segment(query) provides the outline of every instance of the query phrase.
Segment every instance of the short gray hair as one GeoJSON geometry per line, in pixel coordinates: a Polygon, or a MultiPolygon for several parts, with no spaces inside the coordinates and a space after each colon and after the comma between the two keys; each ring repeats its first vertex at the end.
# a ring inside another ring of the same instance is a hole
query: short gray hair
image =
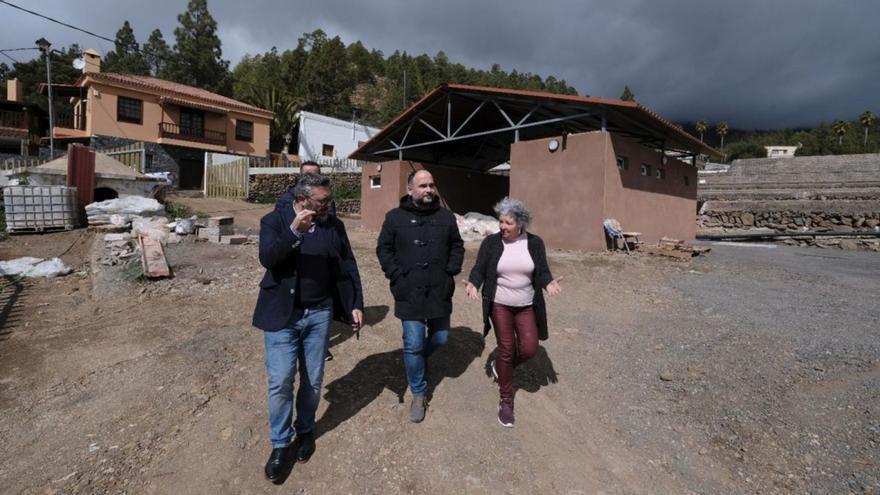
{"type": "Polygon", "coordinates": [[[329,177],[318,174],[303,174],[299,179],[294,189],[294,197],[297,198],[303,197],[310,198],[313,188],[318,187],[325,187],[330,189],[331,183],[329,177]]]}
{"type": "Polygon", "coordinates": [[[504,215],[512,217],[516,224],[520,226],[524,232],[528,227],[532,217],[530,210],[522,200],[506,197],[494,206],[494,211],[499,218],[504,215]]]}

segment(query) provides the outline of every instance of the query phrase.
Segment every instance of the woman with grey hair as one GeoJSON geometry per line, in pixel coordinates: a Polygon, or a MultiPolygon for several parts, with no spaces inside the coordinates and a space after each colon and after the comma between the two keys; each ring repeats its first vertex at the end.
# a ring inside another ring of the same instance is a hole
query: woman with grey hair
{"type": "Polygon", "coordinates": [[[497,419],[504,427],[514,426],[514,394],[512,383],[513,368],[536,355],[539,340],[546,340],[548,336],[546,312],[542,290],[546,290],[552,296],[560,293],[559,279],[554,280],[548,266],[545,247],[541,238],[526,231],[532,215],[523,201],[506,197],[494,207],[499,220],[500,232],[486,237],[482,243],[474,266],[467,282],[467,294],[473,300],[481,299],[478,289],[482,287],[484,336],[494,327],[498,349],[496,358],[491,364],[493,374],[499,384],[500,396],[497,419]]]}

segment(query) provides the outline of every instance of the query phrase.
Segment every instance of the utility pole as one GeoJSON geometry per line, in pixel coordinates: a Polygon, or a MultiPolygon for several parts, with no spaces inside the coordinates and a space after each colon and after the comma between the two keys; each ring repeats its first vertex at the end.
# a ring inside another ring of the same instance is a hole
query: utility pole
{"type": "Polygon", "coordinates": [[[406,73],[406,69],[404,69],[403,72],[403,104],[402,108],[405,110],[407,108],[406,101],[406,92],[407,88],[406,73]]]}
{"type": "Polygon", "coordinates": [[[52,86],[51,77],[51,65],[50,61],[51,49],[51,43],[44,38],[40,38],[35,42],[39,50],[44,53],[46,60],[48,90],[49,112],[49,131],[50,153],[50,160],[54,159],[54,107],[52,86]]]}

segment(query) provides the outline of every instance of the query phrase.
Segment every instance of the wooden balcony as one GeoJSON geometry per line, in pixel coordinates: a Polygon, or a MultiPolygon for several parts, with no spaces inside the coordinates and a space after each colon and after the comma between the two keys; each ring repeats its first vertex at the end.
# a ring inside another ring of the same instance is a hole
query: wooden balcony
{"type": "Polygon", "coordinates": [[[206,144],[226,146],[226,133],[224,132],[209,130],[202,128],[194,128],[182,127],[177,124],[164,122],[159,124],[159,133],[161,138],[166,138],[197,142],[206,144]]]}
{"type": "Polygon", "coordinates": [[[28,130],[28,121],[25,112],[20,112],[5,110],[0,110],[0,128],[5,128],[26,131],[28,130]]]}
{"type": "Polygon", "coordinates": [[[57,128],[84,130],[86,129],[86,118],[76,113],[60,112],[54,117],[54,126],[57,128]]]}

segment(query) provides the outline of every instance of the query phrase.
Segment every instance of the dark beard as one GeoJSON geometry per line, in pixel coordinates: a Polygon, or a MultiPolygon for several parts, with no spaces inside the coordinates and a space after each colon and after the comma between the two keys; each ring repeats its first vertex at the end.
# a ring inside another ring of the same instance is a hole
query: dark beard
{"type": "Polygon", "coordinates": [[[323,225],[327,223],[329,219],[329,211],[322,214],[316,214],[314,215],[313,219],[315,223],[323,225]]]}
{"type": "Polygon", "coordinates": [[[432,196],[428,200],[429,196],[426,195],[421,197],[421,198],[417,200],[413,199],[414,205],[419,208],[425,208],[430,206],[434,201],[436,197],[432,196]]]}

